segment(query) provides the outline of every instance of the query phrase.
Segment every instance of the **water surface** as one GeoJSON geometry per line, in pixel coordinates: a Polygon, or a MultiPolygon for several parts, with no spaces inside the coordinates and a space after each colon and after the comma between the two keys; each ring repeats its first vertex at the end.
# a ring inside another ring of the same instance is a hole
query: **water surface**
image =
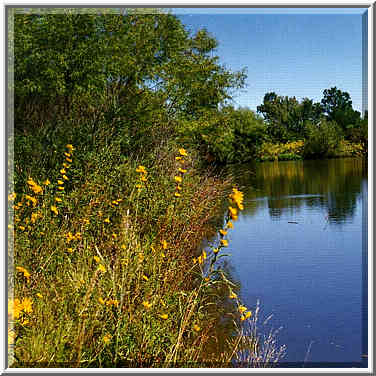
{"type": "Polygon", "coordinates": [[[278,336],[279,342],[287,345],[287,354],[283,361],[295,362],[336,363],[364,362],[367,351],[363,346],[367,339],[364,335],[362,314],[366,308],[366,282],[364,273],[367,248],[365,243],[366,235],[367,181],[366,162],[361,159],[346,158],[314,161],[269,162],[252,165],[235,166],[231,170],[237,183],[244,193],[245,210],[241,213],[231,233],[229,251],[232,255],[229,260],[233,278],[240,282],[240,294],[245,305],[252,307],[259,298],[264,315],[273,314],[272,324],[276,328],[283,327],[278,336]]]}

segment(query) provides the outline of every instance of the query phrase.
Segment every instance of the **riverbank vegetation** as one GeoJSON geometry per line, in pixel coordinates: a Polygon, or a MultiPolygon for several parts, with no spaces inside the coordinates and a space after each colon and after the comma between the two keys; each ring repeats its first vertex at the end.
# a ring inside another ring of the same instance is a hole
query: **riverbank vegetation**
{"type": "Polygon", "coordinates": [[[352,102],[349,94],[334,87],[323,91],[324,96],[320,103],[315,103],[306,97],[300,102],[294,97],[280,96],[273,92],[265,94],[263,102],[257,109],[256,113],[247,108],[236,109],[230,105],[224,106],[219,110],[208,113],[199,120],[190,123],[181,130],[184,140],[192,140],[209,162],[214,161],[224,164],[240,163],[250,161],[292,160],[342,157],[363,156],[367,154],[368,140],[368,126],[367,111],[362,118],[360,113],[352,108],[352,102]]]}
{"type": "MultiPolygon", "coordinates": [[[[167,14],[128,10],[122,14],[101,10],[41,10],[15,11],[11,30],[14,55],[14,130],[10,130],[8,266],[9,270],[8,335],[11,367],[196,367],[271,366],[281,358],[284,348],[276,346],[274,332],[264,338],[257,328],[257,306],[246,308],[237,295],[236,286],[223,271],[220,262],[231,239],[231,231],[243,207],[243,194],[227,180],[212,174],[204,162],[225,160],[230,152],[236,158],[264,137],[265,123],[252,114],[251,131],[219,109],[244,82],[245,72],[231,72],[220,65],[213,52],[218,42],[203,29],[192,36],[175,16],[167,14]],[[243,151],[234,152],[225,137],[219,144],[210,132],[220,130],[240,144],[244,133],[250,134],[243,151]],[[211,114],[222,120],[219,129],[213,124],[211,114]],[[221,208],[224,200],[228,200],[225,220],[221,208]],[[203,238],[212,239],[208,247],[202,248],[203,238]],[[202,140],[214,147],[213,151],[202,147],[202,140]],[[212,131],[197,133],[198,128],[207,126],[212,131]],[[229,132],[228,124],[232,124],[238,130],[229,132]]],[[[248,119],[250,112],[240,112],[239,119],[248,119]]]]}

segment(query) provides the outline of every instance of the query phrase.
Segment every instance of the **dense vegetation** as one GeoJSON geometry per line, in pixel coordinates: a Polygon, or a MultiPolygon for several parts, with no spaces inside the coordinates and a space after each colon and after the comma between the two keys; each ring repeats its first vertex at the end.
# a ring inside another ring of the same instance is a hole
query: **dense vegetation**
{"type": "Polygon", "coordinates": [[[205,29],[191,35],[175,15],[127,9],[122,14],[107,10],[36,10],[15,12],[10,47],[14,54],[14,87],[10,88],[14,98],[14,132],[10,132],[10,151],[14,153],[14,166],[10,165],[9,210],[10,226],[9,283],[12,288],[8,305],[9,333],[13,366],[73,366],[84,367],[233,365],[233,359],[245,360],[245,366],[268,366],[279,359],[283,349],[277,349],[272,334],[262,342],[257,331],[257,307],[246,308],[236,296],[236,287],[223,272],[220,260],[228,243],[228,236],[243,206],[241,193],[228,181],[210,173],[206,165],[212,163],[232,163],[256,160],[294,159],[363,154],[367,147],[367,118],[353,110],[350,95],[336,88],[325,90],[321,104],[267,93],[256,114],[247,108],[235,109],[231,104],[232,94],[244,85],[246,71],[232,72],[221,65],[215,53],[217,42],[205,29]],[[221,207],[231,193],[224,220],[221,207]],[[201,244],[205,237],[213,240],[204,251],[201,244]]]}
{"type": "Polygon", "coordinates": [[[260,161],[269,160],[283,160],[364,155],[367,151],[367,139],[368,127],[367,112],[363,119],[358,111],[353,110],[349,94],[334,87],[324,91],[323,98],[319,104],[305,97],[300,103],[295,97],[280,96],[273,92],[265,94],[263,103],[257,107],[257,114],[247,108],[236,109],[232,106],[226,105],[214,111],[208,112],[201,118],[183,125],[181,131],[184,141],[194,143],[209,160],[215,160],[221,163],[236,163],[254,160],[260,161]]]}
{"type": "Polygon", "coordinates": [[[212,175],[204,168],[203,157],[220,161],[241,160],[249,149],[256,153],[255,146],[263,140],[266,124],[250,111],[233,110],[225,105],[235,90],[244,84],[245,72],[231,72],[220,65],[213,51],[217,43],[204,29],[191,36],[175,15],[128,10],[122,14],[101,10],[65,10],[60,12],[36,10],[14,13],[14,45],[14,100],[14,133],[10,134],[10,152],[14,151],[14,170],[10,168],[9,207],[9,266],[8,336],[10,347],[10,365],[14,367],[89,367],[232,366],[236,360],[244,361],[244,366],[269,366],[281,356],[283,349],[276,348],[272,332],[263,342],[257,331],[257,307],[244,307],[236,295],[236,287],[222,271],[220,261],[228,244],[228,237],[243,206],[243,195],[227,181],[212,175]],[[224,220],[221,205],[231,192],[224,220]],[[205,236],[213,240],[203,251],[201,244],[205,236]],[[234,150],[235,143],[243,146],[234,150]],[[221,130],[220,139],[214,136],[221,130]]]}

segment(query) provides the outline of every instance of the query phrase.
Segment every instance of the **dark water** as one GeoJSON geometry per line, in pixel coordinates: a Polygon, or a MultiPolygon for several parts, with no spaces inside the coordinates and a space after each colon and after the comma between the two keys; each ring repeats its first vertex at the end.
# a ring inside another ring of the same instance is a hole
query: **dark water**
{"type": "Polygon", "coordinates": [[[367,354],[364,317],[367,297],[365,268],[367,251],[366,239],[367,235],[367,169],[365,160],[348,158],[316,161],[267,162],[255,165],[245,165],[234,167],[231,171],[245,195],[245,209],[240,215],[230,236],[230,262],[233,278],[240,283],[240,292],[243,302],[251,308],[259,298],[265,317],[273,313],[272,323],[274,328],[283,327],[278,336],[279,344],[287,344],[287,354],[283,360],[287,362],[321,362],[339,363],[350,362],[360,363],[367,359],[362,355],[367,354]]]}

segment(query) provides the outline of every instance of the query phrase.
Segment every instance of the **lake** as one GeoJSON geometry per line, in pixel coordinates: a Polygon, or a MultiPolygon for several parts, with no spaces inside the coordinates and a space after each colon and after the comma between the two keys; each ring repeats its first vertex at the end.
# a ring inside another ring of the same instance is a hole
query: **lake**
{"type": "Polygon", "coordinates": [[[351,158],[325,160],[274,162],[233,166],[230,171],[239,187],[244,193],[244,209],[230,234],[228,267],[232,277],[240,286],[240,295],[244,304],[251,308],[260,300],[263,319],[273,314],[269,324],[275,328],[282,327],[278,335],[278,343],[287,345],[287,353],[282,361],[289,366],[303,366],[326,367],[365,367],[367,360],[367,284],[366,267],[367,261],[367,160],[351,158]]]}

